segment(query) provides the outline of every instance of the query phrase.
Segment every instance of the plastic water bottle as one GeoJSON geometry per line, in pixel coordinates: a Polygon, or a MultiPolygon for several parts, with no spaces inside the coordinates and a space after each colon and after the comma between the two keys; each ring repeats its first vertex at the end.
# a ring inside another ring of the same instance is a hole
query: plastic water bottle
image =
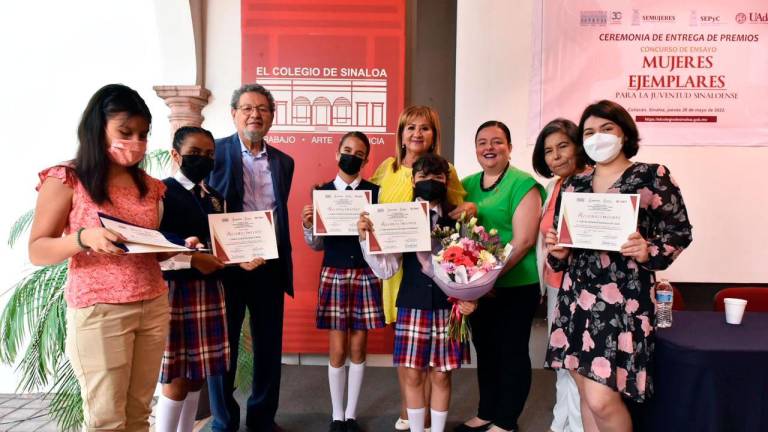
{"type": "Polygon", "coordinates": [[[655,289],[656,303],[656,326],[659,328],[666,328],[671,327],[672,323],[673,288],[667,279],[662,279],[657,282],[655,289]]]}

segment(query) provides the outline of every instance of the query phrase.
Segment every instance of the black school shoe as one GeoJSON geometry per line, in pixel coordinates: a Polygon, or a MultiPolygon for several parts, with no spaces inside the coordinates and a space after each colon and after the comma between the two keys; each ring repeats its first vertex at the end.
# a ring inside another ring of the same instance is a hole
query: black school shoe
{"type": "Polygon", "coordinates": [[[338,420],[334,420],[330,423],[329,428],[329,432],[347,432],[346,423],[343,421],[338,420]]]}
{"type": "Polygon", "coordinates": [[[346,427],[346,432],[363,432],[363,430],[356,421],[355,419],[347,419],[345,423],[346,427]]]}
{"type": "Polygon", "coordinates": [[[487,431],[493,425],[490,422],[486,424],[481,426],[473,427],[467,425],[463,423],[454,428],[454,432],[478,432],[487,431]]]}

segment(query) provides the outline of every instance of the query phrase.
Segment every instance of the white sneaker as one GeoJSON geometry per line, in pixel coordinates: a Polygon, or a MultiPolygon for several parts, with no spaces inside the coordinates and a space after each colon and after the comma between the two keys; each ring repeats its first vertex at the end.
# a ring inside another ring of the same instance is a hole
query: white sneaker
{"type": "Polygon", "coordinates": [[[431,432],[431,428],[425,428],[425,432],[431,432]]]}
{"type": "Polygon", "coordinates": [[[398,418],[398,419],[395,424],[395,429],[399,431],[406,431],[410,430],[409,421],[406,419],[398,418]]]}

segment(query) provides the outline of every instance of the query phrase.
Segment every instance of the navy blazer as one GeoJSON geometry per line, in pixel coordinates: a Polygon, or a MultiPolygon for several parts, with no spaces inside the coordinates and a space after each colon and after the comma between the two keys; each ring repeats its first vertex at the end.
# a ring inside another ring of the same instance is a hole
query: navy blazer
{"type": "MultiPolygon", "coordinates": [[[[293,280],[292,249],[290,239],[288,212],[288,201],[294,170],[294,162],[291,157],[279,150],[265,143],[272,179],[276,204],[275,213],[279,259],[281,268],[281,277],[285,292],[293,297],[293,280]]],[[[243,211],[243,199],[244,191],[242,154],[240,141],[237,132],[229,137],[217,139],[215,143],[215,162],[214,169],[210,175],[207,183],[222,194],[226,200],[229,212],[238,212],[243,211]]]]}

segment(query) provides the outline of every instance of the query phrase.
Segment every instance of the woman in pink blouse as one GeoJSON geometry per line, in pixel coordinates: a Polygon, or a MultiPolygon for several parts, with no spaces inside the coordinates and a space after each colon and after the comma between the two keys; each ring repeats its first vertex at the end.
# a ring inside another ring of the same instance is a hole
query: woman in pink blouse
{"type": "Polygon", "coordinates": [[[149,427],[150,404],[158,375],[169,319],[167,290],[157,261],[169,257],[164,254],[126,254],[113,243],[123,240],[119,235],[101,226],[97,211],[143,227],[156,229],[159,225],[164,184],[146,174],[137,164],[144,158],[151,119],[150,111],[137,92],[125,86],[113,84],[103,87],[93,95],[84,112],[78,128],[79,146],[75,160],[46,169],[40,173],[39,193],[29,243],[29,258],[34,265],[48,265],[68,260],[68,279],[66,283],[67,325],[66,353],[78,379],[83,400],[86,430],[111,430],[146,431],[149,427]]]}

